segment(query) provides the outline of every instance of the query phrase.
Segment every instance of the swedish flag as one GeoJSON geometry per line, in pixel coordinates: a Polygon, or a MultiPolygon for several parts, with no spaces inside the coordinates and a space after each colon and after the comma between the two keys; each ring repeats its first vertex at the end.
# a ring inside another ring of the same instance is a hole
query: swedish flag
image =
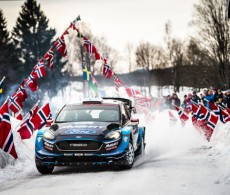
{"type": "Polygon", "coordinates": [[[92,80],[91,77],[91,71],[88,70],[87,67],[82,64],[83,76],[83,80],[88,81],[92,80]]]}

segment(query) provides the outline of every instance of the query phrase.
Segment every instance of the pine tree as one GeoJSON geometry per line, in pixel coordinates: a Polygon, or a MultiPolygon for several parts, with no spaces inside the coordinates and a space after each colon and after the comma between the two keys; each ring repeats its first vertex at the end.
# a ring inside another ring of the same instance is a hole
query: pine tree
{"type": "Polygon", "coordinates": [[[33,67],[45,53],[50,47],[52,40],[56,33],[54,29],[48,27],[49,21],[40,7],[40,4],[37,4],[36,0],[28,0],[22,5],[22,9],[16,22],[16,26],[14,27],[12,32],[14,43],[18,51],[18,56],[21,61],[23,66],[23,71],[22,69],[24,75],[28,75],[31,71],[33,67]]]}
{"type": "MultiPolygon", "coordinates": [[[[49,49],[53,45],[55,40],[53,39],[56,33],[55,29],[49,27],[49,21],[41,9],[40,4],[37,4],[36,0],[26,0],[26,2],[22,5],[22,9],[17,19],[15,27],[13,29],[12,35],[15,46],[17,49],[18,57],[21,61],[22,65],[21,74],[21,80],[25,79],[29,75],[33,68],[49,49]]],[[[58,51],[54,51],[54,68],[52,71],[46,68],[47,72],[47,76],[44,78],[38,80],[39,87],[43,93],[38,93],[35,99],[39,98],[40,100],[45,92],[48,92],[49,96],[51,97],[55,95],[61,87],[64,87],[68,82],[63,82],[65,74],[63,70],[65,63],[61,61],[61,57],[58,51]]]]}
{"type": "Polygon", "coordinates": [[[13,78],[15,73],[15,69],[12,67],[18,63],[16,56],[14,55],[15,53],[13,49],[13,45],[11,40],[10,35],[7,29],[7,26],[6,19],[4,18],[2,10],[0,8],[0,52],[0,81],[4,75],[5,77],[6,75],[6,82],[5,80],[4,85],[6,88],[7,84],[10,84],[15,83],[15,79],[13,78]]]}

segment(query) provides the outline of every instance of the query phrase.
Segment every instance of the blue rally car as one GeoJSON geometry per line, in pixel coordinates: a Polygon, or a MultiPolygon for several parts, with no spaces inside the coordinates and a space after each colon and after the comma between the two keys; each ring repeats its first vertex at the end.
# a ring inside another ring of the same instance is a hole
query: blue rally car
{"type": "Polygon", "coordinates": [[[37,134],[35,146],[35,161],[37,169],[40,173],[45,174],[51,173],[55,166],[95,165],[99,164],[114,164],[123,169],[128,169],[132,168],[135,158],[139,155],[144,154],[145,144],[145,127],[138,126],[140,120],[131,118],[131,113],[135,110],[130,100],[122,98],[96,98],[92,99],[86,99],[79,103],[65,105],[58,114],[54,122],[50,127],[42,129],[37,134]]]}

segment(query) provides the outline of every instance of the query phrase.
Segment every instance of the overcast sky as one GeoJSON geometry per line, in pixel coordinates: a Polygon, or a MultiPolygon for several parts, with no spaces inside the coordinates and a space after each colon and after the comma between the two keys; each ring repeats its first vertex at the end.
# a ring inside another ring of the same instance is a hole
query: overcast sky
{"type": "MultiPolygon", "coordinates": [[[[186,37],[191,32],[192,28],[187,25],[191,21],[193,12],[193,5],[199,0],[121,0],[37,0],[41,5],[41,7],[50,21],[51,26],[57,29],[57,33],[60,35],[74,18],[80,14],[83,21],[89,23],[94,35],[104,36],[107,40],[110,46],[122,52],[124,49],[127,42],[131,42],[135,44],[139,43],[141,41],[148,41],[154,43],[161,43],[164,35],[164,25],[169,20],[171,21],[174,35],[178,37],[186,37]]],[[[0,0],[0,7],[3,11],[4,15],[6,18],[9,29],[11,30],[15,23],[22,5],[24,1],[18,0],[13,1],[9,0],[4,1],[0,0]]]]}

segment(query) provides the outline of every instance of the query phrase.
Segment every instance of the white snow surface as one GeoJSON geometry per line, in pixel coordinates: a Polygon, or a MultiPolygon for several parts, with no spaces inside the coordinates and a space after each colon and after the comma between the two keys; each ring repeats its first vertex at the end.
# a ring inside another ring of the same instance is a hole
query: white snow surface
{"type": "MultiPolygon", "coordinates": [[[[138,194],[177,194],[175,195],[196,194],[209,195],[230,194],[230,123],[226,124],[218,123],[210,142],[209,144],[203,136],[193,128],[190,120],[183,128],[175,111],[172,112],[178,119],[175,124],[169,123],[168,111],[152,113],[156,116],[155,121],[145,123],[142,115],[136,115],[141,119],[140,124],[146,126],[146,150],[145,155],[137,159],[132,170],[120,171],[104,167],[87,168],[83,167],[56,167],[52,175],[42,175],[37,172],[34,161],[34,147],[35,133],[31,139],[24,141],[21,140],[19,135],[14,129],[13,132],[15,146],[19,157],[16,161],[10,156],[0,151],[0,194],[16,195],[21,194],[25,195],[36,194],[138,194]]],[[[63,99],[55,98],[51,103],[51,107],[56,105],[60,108],[64,101],[63,99]]],[[[12,119],[13,130],[19,121],[12,119]]]]}

